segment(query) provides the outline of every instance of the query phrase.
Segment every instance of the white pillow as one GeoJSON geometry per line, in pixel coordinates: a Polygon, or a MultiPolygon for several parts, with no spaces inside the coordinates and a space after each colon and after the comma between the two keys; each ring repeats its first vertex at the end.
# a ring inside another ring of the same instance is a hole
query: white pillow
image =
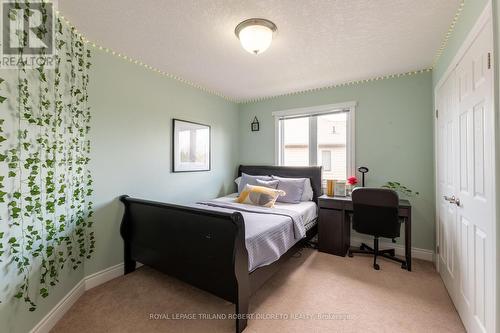
{"type": "MultiPolygon", "coordinates": [[[[301,197],[301,201],[312,201],[313,199],[313,195],[314,195],[312,187],[310,180],[310,178],[306,178],[304,185],[304,190],[301,197]]],[[[236,183],[238,188],[241,180],[241,177],[237,177],[234,182],[236,183]]]]}
{"type": "Polygon", "coordinates": [[[258,185],[256,181],[258,179],[264,180],[268,181],[273,179],[269,176],[261,175],[251,175],[244,173],[241,174],[241,179],[238,186],[238,192],[241,193],[241,192],[247,184],[254,185],[258,185]]]}
{"type": "Polygon", "coordinates": [[[313,199],[313,195],[314,195],[311,183],[310,178],[306,178],[304,185],[304,190],[301,199],[301,201],[312,201],[313,199]]]}

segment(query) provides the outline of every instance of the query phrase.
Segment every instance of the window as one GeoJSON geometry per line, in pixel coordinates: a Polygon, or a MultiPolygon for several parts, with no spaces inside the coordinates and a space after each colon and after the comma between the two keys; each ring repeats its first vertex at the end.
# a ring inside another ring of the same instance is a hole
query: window
{"type": "Polygon", "coordinates": [[[276,161],[277,165],[294,166],[302,166],[319,165],[323,166],[323,178],[328,179],[345,179],[354,173],[354,114],[355,102],[342,104],[274,112],[276,128],[276,161]]]}

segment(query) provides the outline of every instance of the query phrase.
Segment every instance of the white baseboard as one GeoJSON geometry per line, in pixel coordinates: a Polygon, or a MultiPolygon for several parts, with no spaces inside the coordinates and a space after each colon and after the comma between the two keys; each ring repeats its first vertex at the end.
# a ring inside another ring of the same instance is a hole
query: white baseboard
{"type": "MultiPolygon", "coordinates": [[[[29,333],[48,333],[72,306],[83,294],[86,291],[120,276],[124,274],[124,264],[120,263],[85,277],[62,299],[58,303],[29,333]]],[[[142,263],[137,262],[136,268],[143,266],[142,263]]]]}
{"type": "MultiPolygon", "coordinates": [[[[434,251],[431,250],[412,247],[412,258],[414,258],[429,261],[434,261],[434,251]]],[[[403,245],[398,244],[390,242],[380,242],[379,244],[380,248],[394,248],[396,255],[401,256],[405,256],[405,249],[403,245]]],[[[351,246],[360,246],[362,242],[364,242],[371,247],[372,239],[365,239],[357,237],[351,237],[351,246]]]]}
{"type": "Polygon", "coordinates": [[[62,299],[57,304],[34,328],[29,332],[33,333],[48,333],[63,316],[72,306],[85,292],[85,283],[83,278],[79,283],[73,287],[69,293],[62,299]]]}
{"type": "MultiPolygon", "coordinates": [[[[86,291],[106,282],[123,275],[124,271],[124,264],[121,263],[85,277],[46,315],[29,333],[48,333],[72,306],[84,293],[86,291]]],[[[139,262],[137,266],[140,266],[139,262]]]]}
{"type": "Polygon", "coordinates": [[[84,278],[85,290],[88,290],[93,288],[104,283],[120,276],[124,274],[124,265],[125,264],[121,263],[103,270],[92,274],[84,278]]]}

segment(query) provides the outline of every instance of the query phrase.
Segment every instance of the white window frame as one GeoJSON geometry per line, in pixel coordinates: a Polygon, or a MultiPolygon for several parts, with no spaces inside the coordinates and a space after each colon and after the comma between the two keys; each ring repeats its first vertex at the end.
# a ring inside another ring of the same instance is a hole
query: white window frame
{"type": "MultiPolygon", "coordinates": [[[[282,117],[315,115],[326,114],[338,111],[348,111],[346,128],[347,144],[347,178],[351,175],[355,175],[355,168],[356,164],[355,157],[355,110],[357,105],[357,101],[348,101],[350,102],[332,104],[310,107],[290,109],[272,112],[275,120],[275,165],[280,165],[280,145],[283,140],[280,136],[280,126],[279,121],[282,117]]],[[[309,142],[310,146],[315,146],[317,142],[309,142]]],[[[317,137],[317,135],[309,135],[312,137],[317,137]]],[[[316,149],[309,150],[316,152],[316,149]]]]}

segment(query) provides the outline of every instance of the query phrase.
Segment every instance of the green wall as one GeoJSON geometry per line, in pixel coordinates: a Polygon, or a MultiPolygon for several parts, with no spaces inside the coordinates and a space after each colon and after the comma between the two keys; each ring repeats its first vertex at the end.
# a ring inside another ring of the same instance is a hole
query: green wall
{"type": "MultiPolygon", "coordinates": [[[[43,317],[49,313],[82,279],[84,276],[84,270],[83,265],[76,270],[72,270],[68,265],[60,275],[60,282],[55,288],[51,289],[48,297],[44,299],[37,295],[34,299],[36,300],[38,307],[35,312],[29,312],[27,304],[22,300],[18,300],[13,298],[14,289],[9,288],[17,283],[19,279],[15,274],[9,273],[3,268],[0,279],[0,285],[2,289],[2,303],[0,303],[0,332],[17,333],[24,333],[28,332],[41,321],[43,317]]],[[[40,273],[39,267],[35,267],[32,272],[33,280],[33,284],[37,286],[40,273]]],[[[36,295],[39,291],[33,285],[31,295],[36,295]]]]}
{"type": "MultiPolygon", "coordinates": [[[[90,73],[89,102],[92,109],[92,116],[90,137],[92,148],[90,168],[94,178],[94,229],[96,237],[96,251],[92,259],[86,261],[84,267],[75,271],[68,269],[61,276],[61,283],[52,289],[47,299],[37,299],[39,307],[36,312],[29,312],[23,301],[14,300],[8,286],[16,283],[17,279],[13,271],[0,270],[2,303],[0,303],[0,332],[29,332],[83,277],[123,262],[123,247],[119,232],[123,208],[116,198],[122,194],[167,202],[188,203],[222,195],[232,190],[238,162],[238,110],[236,104],[165,77],[100,51],[94,51],[90,73]],[[171,118],[179,118],[208,124],[212,126],[212,170],[208,172],[171,174],[171,118]]],[[[15,71],[9,71],[1,76],[15,83],[15,71]]]]}
{"type": "MultiPolygon", "coordinates": [[[[13,220],[8,211],[7,205],[11,200],[11,194],[15,185],[20,179],[16,177],[6,177],[1,182],[3,186],[2,190],[9,193],[5,203],[0,203],[0,232],[4,232],[6,237],[2,237],[5,254],[0,259],[0,332],[28,332],[36,325],[80,282],[85,275],[83,264],[73,271],[69,262],[59,272],[59,283],[49,290],[49,297],[43,298],[39,294],[41,273],[40,260],[34,260],[29,251],[21,250],[22,254],[32,263],[30,269],[30,296],[37,305],[36,311],[28,312],[29,304],[25,303],[23,299],[18,300],[13,297],[23,280],[23,275],[18,275],[17,264],[10,255],[10,250],[6,240],[12,236],[22,239],[22,228],[33,227],[42,235],[46,235],[40,223],[35,223],[31,217],[25,217],[21,227],[10,226],[13,220]]],[[[18,71],[1,69],[0,75],[5,81],[0,86],[0,95],[7,97],[7,100],[0,104],[0,119],[2,119],[2,137],[4,136],[8,139],[0,144],[0,152],[5,155],[5,150],[13,148],[17,143],[17,132],[19,128],[17,108],[18,90],[18,71]]],[[[30,91],[31,97],[28,103],[35,106],[39,97],[40,82],[35,70],[27,70],[27,76],[30,81],[30,91]]],[[[61,68],[62,78],[59,86],[69,88],[69,78],[67,70],[61,68]]],[[[39,132],[37,128],[23,126],[32,141],[39,132]]],[[[9,169],[4,161],[0,166],[0,175],[6,176],[9,169]]],[[[66,231],[71,236],[72,226],[66,225],[66,231]]],[[[53,82],[53,76],[48,73],[47,78],[48,82],[53,82]]],[[[46,185],[41,185],[42,195],[45,196],[46,185]]],[[[26,149],[20,159],[25,161],[27,154],[26,149]]],[[[22,188],[23,195],[29,193],[27,187],[22,188]]],[[[54,105],[53,95],[49,95],[48,99],[54,105]]],[[[20,247],[25,249],[26,240],[20,247]]],[[[43,216],[52,219],[52,214],[43,216]]],[[[42,210],[43,214],[47,214],[47,210],[42,210]]],[[[54,128],[52,123],[48,128],[54,128]]],[[[42,205],[47,201],[42,200],[42,205]]],[[[21,177],[20,171],[17,177],[21,177]]],[[[27,172],[24,168],[22,172],[27,172]]],[[[26,177],[23,178],[26,183],[26,177]]]]}
{"type": "Polygon", "coordinates": [[[421,193],[418,197],[411,199],[413,206],[413,247],[433,250],[435,241],[433,164],[433,124],[432,101],[432,81],[431,72],[355,85],[320,90],[313,92],[275,98],[259,102],[240,105],[240,162],[252,164],[274,164],[274,120],[271,113],[279,110],[352,101],[358,101],[355,117],[356,129],[356,166],[366,166],[371,170],[367,175],[367,186],[379,186],[390,180],[398,181],[421,193]],[[250,132],[250,124],[255,115],[259,118],[261,128],[260,132],[250,132]]]}
{"type": "Polygon", "coordinates": [[[119,263],[123,262],[122,240],[118,234],[123,208],[116,198],[124,193],[136,197],[174,203],[189,203],[222,195],[232,190],[238,161],[238,118],[237,105],[165,77],[97,50],[94,54],[89,93],[93,117],[91,125],[92,159],[90,166],[95,179],[95,219],[96,253],[92,260],[86,262],[84,271],[87,275],[119,263]],[[173,117],[212,125],[212,170],[208,172],[180,173],[171,173],[171,124],[173,117]]]}
{"type": "MultiPolygon", "coordinates": [[[[48,298],[42,298],[39,294],[41,269],[39,263],[32,265],[30,274],[31,278],[30,295],[37,305],[37,310],[33,312],[28,311],[29,305],[22,300],[15,299],[13,296],[17,291],[18,286],[22,283],[22,276],[17,275],[18,271],[15,261],[10,261],[8,246],[4,240],[5,254],[0,259],[0,332],[18,332],[22,333],[30,331],[43,317],[57,305],[84,276],[84,268],[82,264],[74,271],[68,263],[60,272],[59,278],[60,282],[50,290],[48,298]]],[[[2,126],[8,141],[3,142],[0,146],[3,155],[5,149],[12,148],[12,140],[18,129],[15,109],[17,105],[16,101],[18,97],[17,80],[17,70],[0,70],[0,77],[6,80],[0,86],[0,95],[7,97],[6,101],[0,105],[0,118],[5,121],[2,126]]],[[[11,220],[7,210],[6,203],[2,203],[0,209],[0,231],[10,236],[21,237],[20,229],[14,227],[10,229],[9,224],[11,220]]],[[[7,178],[1,183],[6,187],[1,190],[12,192],[12,180],[7,178]]],[[[0,175],[6,175],[9,170],[4,163],[0,163],[0,175]]],[[[35,86],[38,81],[34,80],[31,87],[34,101],[38,98],[35,86]]],[[[30,76],[35,72],[27,70],[30,76]]]]}

